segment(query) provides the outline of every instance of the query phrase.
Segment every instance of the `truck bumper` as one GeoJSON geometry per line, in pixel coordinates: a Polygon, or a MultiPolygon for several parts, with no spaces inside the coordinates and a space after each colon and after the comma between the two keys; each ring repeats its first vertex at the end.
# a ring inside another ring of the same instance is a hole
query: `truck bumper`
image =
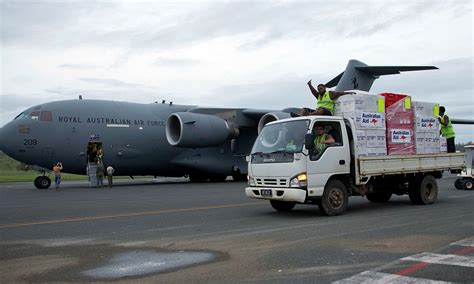
{"type": "Polygon", "coordinates": [[[305,189],[291,188],[279,188],[257,187],[247,187],[245,190],[246,195],[251,198],[271,200],[288,201],[303,203],[305,202],[307,193],[305,189]],[[262,190],[266,191],[270,190],[272,195],[262,195],[262,190]]]}

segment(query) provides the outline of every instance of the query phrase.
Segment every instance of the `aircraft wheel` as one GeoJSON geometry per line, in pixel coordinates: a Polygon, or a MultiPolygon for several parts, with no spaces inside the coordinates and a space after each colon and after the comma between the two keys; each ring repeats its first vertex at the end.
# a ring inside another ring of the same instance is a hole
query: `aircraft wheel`
{"type": "Polygon", "coordinates": [[[191,174],[190,173],[189,178],[192,183],[202,183],[207,181],[207,177],[203,176],[205,175],[199,174],[191,174]]]}
{"type": "Polygon", "coordinates": [[[51,179],[50,181],[49,177],[43,176],[38,176],[34,181],[35,187],[38,189],[45,189],[49,188],[51,184],[51,179]]]}
{"type": "Polygon", "coordinates": [[[464,179],[462,182],[462,188],[466,190],[472,190],[474,188],[473,181],[469,179],[464,179]]]}
{"type": "Polygon", "coordinates": [[[209,178],[210,182],[224,182],[226,180],[227,176],[223,175],[219,175],[215,174],[217,175],[211,175],[209,178]]]}
{"type": "Polygon", "coordinates": [[[295,207],[296,203],[294,202],[289,202],[274,200],[270,200],[270,203],[273,208],[278,211],[282,212],[286,212],[290,211],[295,207]]]}
{"type": "Polygon", "coordinates": [[[348,203],[348,194],[345,184],[338,180],[330,180],[326,185],[323,195],[320,202],[319,206],[325,215],[329,216],[340,215],[344,213],[347,209],[348,203]]]}
{"type": "Polygon", "coordinates": [[[457,179],[454,184],[457,189],[459,190],[463,189],[463,180],[461,179],[457,179]]]}
{"type": "Polygon", "coordinates": [[[389,201],[392,195],[392,193],[390,192],[376,192],[374,193],[368,193],[366,196],[366,197],[370,202],[375,203],[384,203],[389,201]]]}
{"type": "Polygon", "coordinates": [[[415,204],[422,205],[426,205],[434,203],[436,201],[438,193],[438,187],[436,179],[432,175],[427,175],[420,179],[416,182],[415,187],[412,193],[413,197],[410,196],[410,200],[415,204]]]}

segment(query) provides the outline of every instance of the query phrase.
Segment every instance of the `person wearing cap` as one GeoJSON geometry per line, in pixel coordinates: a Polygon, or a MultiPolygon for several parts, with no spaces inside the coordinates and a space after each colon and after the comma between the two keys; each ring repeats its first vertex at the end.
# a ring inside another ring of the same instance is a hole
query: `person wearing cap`
{"type": "Polygon", "coordinates": [[[450,153],[456,152],[455,145],[455,134],[454,129],[452,125],[451,120],[445,113],[445,109],[444,105],[439,107],[439,112],[440,116],[438,118],[439,123],[440,121],[441,127],[440,132],[441,136],[446,138],[447,142],[447,152],[450,153]]]}

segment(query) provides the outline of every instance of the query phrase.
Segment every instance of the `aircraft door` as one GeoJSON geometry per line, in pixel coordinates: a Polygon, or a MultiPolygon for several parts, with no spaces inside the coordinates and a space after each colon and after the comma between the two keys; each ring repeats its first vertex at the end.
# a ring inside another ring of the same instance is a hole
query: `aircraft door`
{"type": "Polygon", "coordinates": [[[103,154],[102,142],[89,142],[87,146],[87,155],[88,163],[97,163],[99,159],[100,160],[103,160],[103,154]]]}

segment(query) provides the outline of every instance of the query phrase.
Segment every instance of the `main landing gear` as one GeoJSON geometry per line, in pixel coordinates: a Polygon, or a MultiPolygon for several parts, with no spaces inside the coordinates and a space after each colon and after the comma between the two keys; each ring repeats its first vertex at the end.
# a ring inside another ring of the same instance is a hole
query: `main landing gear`
{"type": "Polygon", "coordinates": [[[43,175],[44,176],[39,176],[34,180],[34,184],[37,189],[46,189],[50,187],[51,183],[51,179],[47,176],[43,175]]]}

